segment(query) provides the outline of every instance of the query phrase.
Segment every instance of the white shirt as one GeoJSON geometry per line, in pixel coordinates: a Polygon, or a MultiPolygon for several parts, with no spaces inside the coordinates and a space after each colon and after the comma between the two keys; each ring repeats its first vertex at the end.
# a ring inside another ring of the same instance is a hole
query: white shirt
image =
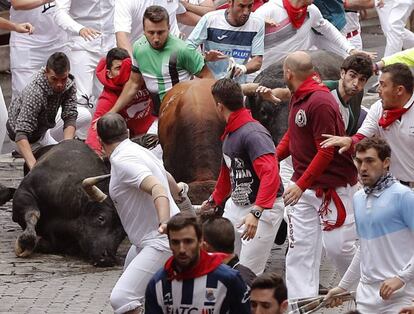
{"type": "Polygon", "coordinates": [[[179,38],[180,33],[176,17],[177,14],[182,14],[186,12],[185,8],[180,4],[178,0],[115,0],[115,11],[114,22],[115,32],[125,32],[130,34],[130,40],[132,44],[143,35],[143,16],[146,8],[152,5],[157,5],[162,6],[169,12],[170,32],[179,38]]]}
{"type": "MultiPolygon", "coordinates": [[[[375,135],[385,139],[391,148],[391,162],[390,171],[399,180],[410,182],[414,182],[414,156],[413,152],[414,142],[414,105],[405,113],[401,116],[401,121],[397,120],[385,129],[379,126],[378,122],[382,116],[383,111],[381,99],[372,105],[362,125],[357,132],[367,137],[371,137],[375,135]]],[[[414,101],[414,94],[413,94],[404,107],[409,107],[414,101]]]]}
{"type": "Polygon", "coordinates": [[[266,26],[264,45],[265,51],[263,59],[262,70],[270,65],[283,59],[288,53],[300,50],[308,50],[314,45],[312,28],[322,34],[328,39],[339,46],[345,51],[348,52],[353,48],[342,34],[328,21],[324,19],[318,8],[313,4],[308,6],[306,19],[302,26],[298,29],[294,28],[290,21],[286,10],[283,6],[283,0],[272,0],[259,7],[253,14],[265,20],[268,19],[273,20],[277,25],[273,27],[266,26]]]}
{"type": "Polygon", "coordinates": [[[30,10],[15,10],[12,6],[10,9],[10,20],[15,23],[22,23],[29,22],[34,26],[35,30],[33,34],[29,36],[28,34],[24,33],[11,32],[10,43],[11,46],[23,46],[36,48],[40,48],[44,47],[48,48],[53,47],[63,47],[67,41],[67,35],[63,30],[58,27],[55,27],[54,15],[56,10],[56,6],[55,1],[30,10]]]}
{"type": "Polygon", "coordinates": [[[151,175],[156,177],[167,191],[170,205],[170,216],[177,214],[179,210],[174,201],[169,188],[166,171],[161,161],[157,159],[152,152],[127,139],[117,146],[110,156],[111,168],[111,178],[109,186],[109,190],[110,196],[116,208],[122,224],[132,244],[138,246],[143,239],[146,239],[158,229],[159,221],[152,197],[151,195],[143,191],[139,188],[143,180],[147,177],[151,175]]]}
{"type": "Polygon", "coordinates": [[[57,9],[54,17],[56,24],[68,33],[72,35],[72,39],[75,45],[77,44],[79,48],[89,50],[94,49],[98,51],[102,49],[108,50],[115,46],[114,27],[113,23],[114,9],[114,4],[115,0],[56,0],[57,9]],[[79,34],[80,30],[85,27],[92,28],[102,33],[97,38],[91,41],[85,41],[79,34]]]}
{"type": "MultiPolygon", "coordinates": [[[[181,33],[184,35],[184,39],[188,38],[188,37],[191,33],[194,28],[194,26],[187,25],[179,23],[178,24],[179,28],[181,33]]],[[[188,0],[188,3],[193,4],[198,6],[202,4],[205,0],[188,0]]]]}

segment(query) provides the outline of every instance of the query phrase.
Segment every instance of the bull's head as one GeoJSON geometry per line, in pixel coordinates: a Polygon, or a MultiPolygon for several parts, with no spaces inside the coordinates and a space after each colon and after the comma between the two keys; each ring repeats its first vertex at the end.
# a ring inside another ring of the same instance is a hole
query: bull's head
{"type": "Polygon", "coordinates": [[[90,199],[87,203],[85,213],[82,218],[79,242],[81,250],[92,262],[95,266],[102,267],[113,266],[116,262],[116,252],[120,244],[126,235],[119,218],[112,200],[101,190],[108,191],[108,183],[100,182],[110,177],[110,174],[88,178],[82,181],[82,186],[87,193],[90,199]]]}

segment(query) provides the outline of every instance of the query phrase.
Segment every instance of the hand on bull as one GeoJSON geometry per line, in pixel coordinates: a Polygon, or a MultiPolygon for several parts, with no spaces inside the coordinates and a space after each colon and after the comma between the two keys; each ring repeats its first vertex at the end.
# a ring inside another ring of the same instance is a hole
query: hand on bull
{"type": "Polygon", "coordinates": [[[283,198],[285,206],[291,205],[295,205],[299,200],[301,196],[303,193],[302,189],[297,185],[295,184],[293,184],[287,188],[283,194],[283,198]]]}
{"type": "Polygon", "coordinates": [[[250,213],[245,216],[240,224],[235,227],[240,228],[244,225],[244,230],[241,235],[242,240],[249,240],[253,239],[256,233],[259,220],[259,219],[255,217],[252,213],[250,213]]]}
{"type": "Polygon", "coordinates": [[[84,27],[79,31],[79,35],[86,41],[91,41],[98,37],[100,34],[101,36],[101,32],[98,31],[92,28],[84,27]]]}
{"type": "Polygon", "coordinates": [[[227,58],[227,56],[221,52],[217,50],[211,50],[204,53],[204,57],[205,61],[210,62],[218,61],[223,59],[227,58]]]}
{"type": "Polygon", "coordinates": [[[281,101],[281,99],[280,99],[274,95],[272,89],[264,86],[258,86],[256,90],[256,92],[263,100],[271,102],[275,104],[279,104],[281,101]]]}
{"type": "Polygon", "coordinates": [[[360,54],[364,54],[371,58],[373,60],[377,58],[377,52],[373,52],[360,50],[356,49],[351,49],[349,52],[350,55],[360,54]]]}

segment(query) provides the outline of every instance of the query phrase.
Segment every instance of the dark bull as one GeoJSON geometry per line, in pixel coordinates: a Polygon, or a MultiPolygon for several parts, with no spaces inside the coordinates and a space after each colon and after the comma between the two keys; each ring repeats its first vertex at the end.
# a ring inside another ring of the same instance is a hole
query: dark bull
{"type": "MultiPolygon", "coordinates": [[[[64,141],[53,147],[39,158],[34,168],[24,177],[13,198],[13,220],[19,224],[24,231],[17,239],[15,249],[17,256],[24,257],[29,256],[34,250],[45,253],[61,253],[81,256],[91,260],[95,266],[113,266],[116,261],[116,250],[126,236],[113,203],[109,197],[103,197],[99,201],[91,199],[86,190],[98,192],[95,186],[86,184],[82,187],[82,182],[86,178],[104,175],[109,173],[109,169],[101,159],[85,144],[76,140],[64,141]]],[[[108,194],[108,179],[95,184],[99,189],[108,194]]]]}

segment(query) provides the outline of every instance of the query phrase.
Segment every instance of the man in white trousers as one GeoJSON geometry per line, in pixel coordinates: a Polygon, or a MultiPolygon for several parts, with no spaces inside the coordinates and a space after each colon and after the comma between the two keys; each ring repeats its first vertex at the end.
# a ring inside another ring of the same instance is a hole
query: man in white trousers
{"type": "Polygon", "coordinates": [[[109,192],[116,208],[122,224],[132,245],[126,258],[123,272],[112,291],[110,298],[111,304],[116,314],[127,313],[143,313],[145,292],[147,285],[151,278],[164,264],[171,255],[169,244],[165,231],[169,218],[179,212],[172,195],[178,190],[177,185],[169,177],[161,161],[150,151],[129,140],[127,126],[123,117],[115,113],[109,113],[100,118],[97,123],[97,132],[105,152],[111,162],[111,178],[109,188],[109,192]]]}
{"type": "Polygon", "coordinates": [[[49,56],[56,52],[60,51],[69,54],[67,34],[60,27],[55,27],[54,16],[56,9],[56,5],[54,1],[48,0],[41,1],[37,0],[11,0],[10,16],[10,20],[14,22],[21,23],[28,20],[35,27],[35,32],[30,36],[23,34],[12,32],[10,39],[10,66],[12,78],[12,98],[15,98],[31,80],[33,76],[38,70],[45,65],[45,56],[49,56]]]}
{"type": "Polygon", "coordinates": [[[355,146],[356,155],[354,159],[363,188],[356,193],[354,197],[355,219],[360,242],[360,246],[350,266],[337,287],[329,291],[326,299],[332,299],[330,303],[333,307],[337,302],[335,295],[349,290],[353,283],[360,281],[356,293],[357,310],[365,314],[391,314],[398,313],[403,307],[412,305],[414,296],[414,249],[413,245],[414,237],[414,192],[408,187],[403,185],[389,172],[391,152],[390,146],[381,138],[365,138],[355,146]]]}
{"type": "Polygon", "coordinates": [[[318,295],[320,262],[323,247],[339,272],[343,274],[349,266],[355,252],[354,244],[356,237],[352,204],[352,196],[356,190],[357,174],[350,154],[340,154],[334,148],[324,149],[319,145],[323,139],[322,135],[328,130],[337,134],[345,134],[344,123],[337,103],[333,96],[315,71],[310,57],[306,52],[298,51],[288,55],[284,63],[284,79],[292,93],[287,131],[277,147],[276,153],[279,161],[291,155],[292,157],[294,173],[288,186],[283,195],[284,202],[287,207],[289,249],[286,258],[286,280],[289,298],[313,297],[318,295]]]}
{"type": "MultiPolygon", "coordinates": [[[[56,0],[57,9],[54,17],[57,25],[66,31],[69,35],[69,42],[70,52],[69,57],[72,67],[72,72],[75,77],[78,90],[77,96],[79,104],[90,106],[95,103],[102,90],[102,86],[97,79],[95,73],[96,66],[101,58],[105,57],[107,52],[115,46],[114,22],[113,18],[114,14],[114,4],[115,0],[103,0],[99,1],[91,0],[56,0]]],[[[84,134],[78,134],[79,137],[86,138],[87,129],[84,134]]]]}
{"type": "Polygon", "coordinates": [[[212,93],[216,103],[219,117],[227,122],[223,136],[223,159],[219,177],[213,193],[209,199],[202,204],[202,211],[222,204],[227,196],[231,197],[226,201],[223,217],[228,218],[233,224],[236,236],[234,246],[234,252],[239,255],[241,264],[249,268],[258,276],[263,272],[278,229],[283,218],[283,204],[281,198],[283,188],[280,182],[278,167],[275,157],[275,147],[269,132],[257,121],[251,117],[251,113],[243,106],[243,95],[240,85],[232,80],[224,78],[217,81],[212,88],[212,93]]]}

